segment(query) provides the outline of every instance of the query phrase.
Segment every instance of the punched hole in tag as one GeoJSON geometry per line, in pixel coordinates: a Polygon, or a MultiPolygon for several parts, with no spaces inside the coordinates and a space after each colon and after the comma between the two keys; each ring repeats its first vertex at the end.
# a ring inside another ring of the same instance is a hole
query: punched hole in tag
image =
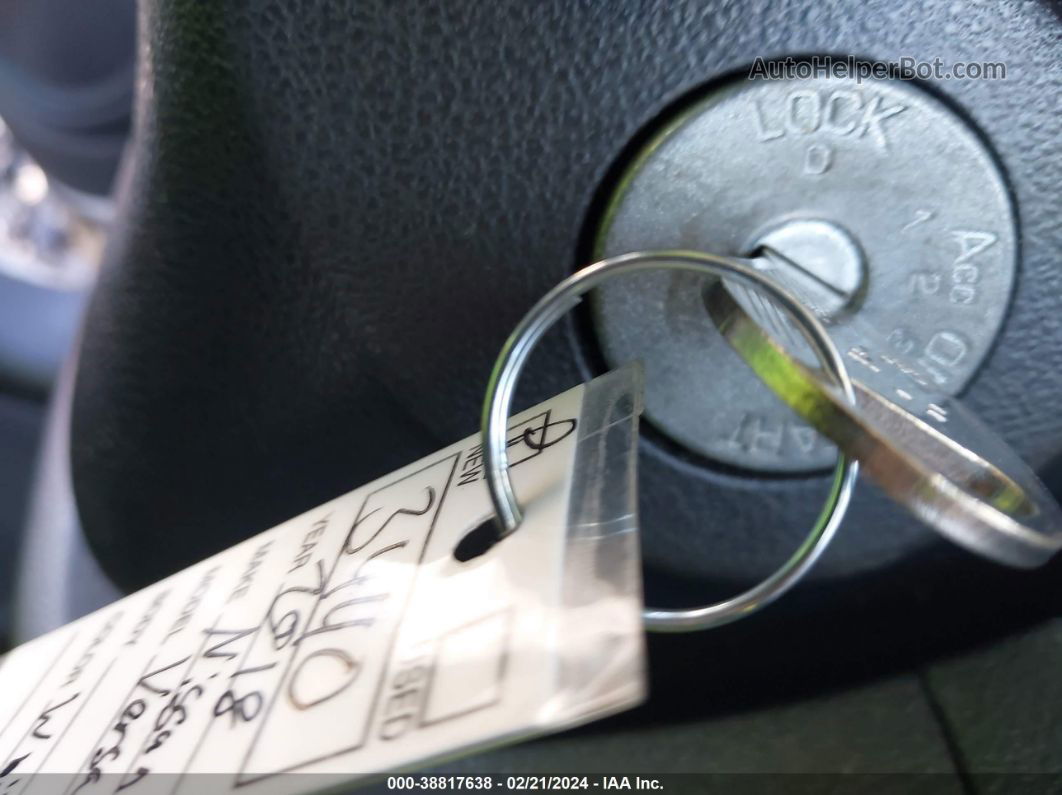
{"type": "Polygon", "coordinates": [[[485,519],[479,522],[464,534],[453,550],[453,558],[460,563],[466,563],[483,556],[501,540],[497,531],[496,517],[492,514],[485,519]]]}

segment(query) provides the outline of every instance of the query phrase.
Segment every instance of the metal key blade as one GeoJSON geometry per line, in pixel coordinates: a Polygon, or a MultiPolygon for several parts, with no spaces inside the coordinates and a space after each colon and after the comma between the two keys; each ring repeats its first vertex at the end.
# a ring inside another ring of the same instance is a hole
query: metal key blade
{"type": "MultiPolygon", "coordinates": [[[[859,333],[862,344],[847,351],[849,359],[860,363],[854,382],[858,407],[849,407],[809,362],[805,343],[783,312],[739,285],[721,282],[708,289],[704,302],[716,326],[753,371],[784,401],[817,430],[864,464],[864,470],[884,491],[926,523],[960,545],[999,562],[1023,568],[1044,564],[1062,545],[1062,509],[1016,452],[959,402],[934,392],[932,374],[893,351],[881,335],[854,316],[844,321],[859,333]]],[[[799,286],[774,259],[761,257],[749,261],[800,296],[799,286]]]]}

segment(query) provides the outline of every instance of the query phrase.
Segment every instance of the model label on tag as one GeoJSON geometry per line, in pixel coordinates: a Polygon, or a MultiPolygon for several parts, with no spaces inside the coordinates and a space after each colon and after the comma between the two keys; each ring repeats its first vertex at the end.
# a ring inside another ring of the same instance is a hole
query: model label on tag
{"type": "MultiPolygon", "coordinates": [[[[346,777],[406,767],[459,751],[568,725],[634,704],[643,697],[636,539],[601,533],[614,544],[603,590],[575,613],[566,606],[572,574],[565,579],[573,473],[581,439],[580,412],[595,383],[572,390],[512,420],[509,443],[514,482],[528,516],[519,530],[478,557],[461,561],[453,555],[458,542],[492,516],[483,477],[481,451],[475,437],[308,512],[121,601],[16,649],[0,661],[0,794],[154,792],[163,778],[167,793],[260,788],[283,773],[314,772],[346,777]],[[571,668],[573,620],[590,624],[588,648],[600,632],[602,662],[579,646],[591,673],[610,668],[606,688],[577,693],[564,684],[571,668]]],[[[316,777],[286,778],[283,790],[313,790],[322,785],[316,777]]]]}

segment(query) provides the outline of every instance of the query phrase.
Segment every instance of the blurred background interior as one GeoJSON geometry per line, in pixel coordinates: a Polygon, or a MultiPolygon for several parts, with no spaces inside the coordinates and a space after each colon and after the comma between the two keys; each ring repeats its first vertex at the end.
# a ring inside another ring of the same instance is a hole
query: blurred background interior
{"type": "Polygon", "coordinates": [[[96,278],[113,210],[112,191],[119,162],[129,135],[133,93],[135,41],[135,5],[131,0],[77,3],[60,0],[14,0],[0,4],[0,640],[8,642],[19,551],[48,399],[60,368],[73,347],[85,302],[96,278]]]}

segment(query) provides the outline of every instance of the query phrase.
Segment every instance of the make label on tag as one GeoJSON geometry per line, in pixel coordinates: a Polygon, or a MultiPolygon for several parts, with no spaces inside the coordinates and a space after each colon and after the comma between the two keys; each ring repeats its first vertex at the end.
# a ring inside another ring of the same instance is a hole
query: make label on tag
{"type": "Polygon", "coordinates": [[[297,792],[311,791],[587,721],[635,705],[645,696],[640,570],[635,516],[634,463],[641,396],[639,374],[627,368],[604,376],[517,416],[509,425],[508,448],[514,484],[526,516],[517,532],[493,546],[480,528],[492,518],[478,436],[469,439],[297,517],[78,621],[15,649],[0,661],[0,795],[226,791],[297,792]]]}

